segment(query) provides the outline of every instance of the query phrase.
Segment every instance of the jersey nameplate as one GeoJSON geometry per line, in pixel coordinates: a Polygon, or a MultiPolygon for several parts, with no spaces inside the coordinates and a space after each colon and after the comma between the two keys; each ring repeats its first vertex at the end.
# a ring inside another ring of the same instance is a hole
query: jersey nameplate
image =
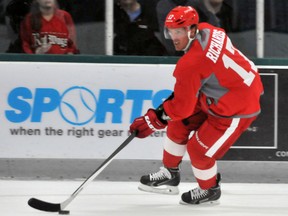
{"type": "Polygon", "coordinates": [[[206,57],[207,57],[215,63],[216,63],[222,50],[225,37],[225,32],[214,29],[212,35],[212,37],[210,45],[207,54],[206,52],[206,57]]]}

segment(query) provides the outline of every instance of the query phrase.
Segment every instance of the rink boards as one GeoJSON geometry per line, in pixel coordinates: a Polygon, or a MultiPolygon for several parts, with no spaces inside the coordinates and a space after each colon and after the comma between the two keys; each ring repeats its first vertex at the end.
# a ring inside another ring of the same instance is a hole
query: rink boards
{"type": "MultiPolygon", "coordinates": [[[[0,133],[2,139],[0,145],[0,158],[19,159],[104,159],[128,136],[128,128],[133,119],[145,113],[148,108],[158,106],[172,91],[175,80],[172,75],[175,65],[173,64],[89,63],[29,62],[8,62],[2,61],[0,65],[1,69],[0,76],[1,111],[0,118],[1,123],[0,133]]],[[[288,150],[286,134],[287,122],[287,99],[286,95],[288,75],[286,66],[258,66],[264,86],[265,93],[261,100],[262,106],[262,113],[235,144],[223,159],[241,161],[288,161],[288,150]]],[[[161,130],[148,138],[134,141],[119,155],[118,159],[160,160],[162,156],[162,145],[166,132],[161,130]]]]}

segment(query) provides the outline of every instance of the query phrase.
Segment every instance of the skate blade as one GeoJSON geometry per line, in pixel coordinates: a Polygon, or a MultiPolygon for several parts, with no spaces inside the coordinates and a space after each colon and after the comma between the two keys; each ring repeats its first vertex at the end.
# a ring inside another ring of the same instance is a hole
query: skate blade
{"type": "Polygon", "coordinates": [[[145,184],[140,184],[138,187],[138,189],[142,191],[155,193],[162,194],[175,195],[179,194],[179,191],[178,186],[166,186],[168,185],[164,186],[155,187],[144,185],[145,184]]]}
{"type": "Polygon", "coordinates": [[[181,201],[180,199],[179,204],[183,205],[192,206],[210,206],[219,205],[220,203],[220,201],[218,200],[210,201],[202,202],[201,204],[201,202],[197,204],[195,203],[196,204],[191,203],[187,203],[182,200],[181,201]]]}

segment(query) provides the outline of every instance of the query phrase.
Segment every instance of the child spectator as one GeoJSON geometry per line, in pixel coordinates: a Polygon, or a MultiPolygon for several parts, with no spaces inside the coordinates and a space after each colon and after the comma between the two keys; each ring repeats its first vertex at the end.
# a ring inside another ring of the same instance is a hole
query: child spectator
{"type": "Polygon", "coordinates": [[[80,53],[76,47],[76,35],[74,23],[70,14],[67,12],[58,8],[56,0],[34,0],[31,7],[31,12],[26,16],[21,25],[21,29],[20,33],[22,41],[22,47],[25,53],[33,54],[75,54],[80,53]]]}

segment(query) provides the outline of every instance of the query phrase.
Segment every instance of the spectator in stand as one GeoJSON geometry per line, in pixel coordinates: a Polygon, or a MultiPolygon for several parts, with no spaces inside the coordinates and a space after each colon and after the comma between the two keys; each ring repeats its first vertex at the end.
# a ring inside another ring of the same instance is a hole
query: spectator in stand
{"type": "Polygon", "coordinates": [[[20,25],[25,16],[30,12],[30,9],[32,0],[10,0],[5,9],[5,19],[8,32],[8,35],[11,40],[8,49],[5,51],[8,53],[23,53],[22,44],[20,36],[20,25]]]}
{"type": "Polygon", "coordinates": [[[156,36],[153,28],[155,21],[152,16],[153,10],[147,10],[136,0],[119,0],[114,8],[114,31],[115,35],[114,40],[114,55],[148,55],[157,56],[168,55],[164,47],[156,36]]]}
{"type": "Polygon", "coordinates": [[[199,14],[205,17],[202,17],[202,22],[207,22],[215,26],[223,28],[226,32],[231,32],[232,26],[233,9],[228,2],[228,0],[227,1],[223,0],[202,0],[200,6],[198,10],[206,13],[199,14]]]}
{"type": "Polygon", "coordinates": [[[77,54],[80,52],[76,47],[76,33],[74,23],[71,15],[67,12],[58,8],[58,4],[56,0],[34,0],[31,7],[31,12],[26,16],[21,25],[21,29],[20,33],[22,41],[22,47],[25,53],[33,54],[77,54]]]}
{"type": "Polygon", "coordinates": [[[176,52],[173,44],[171,40],[165,40],[163,31],[165,19],[168,13],[172,9],[177,6],[191,6],[196,9],[199,15],[199,22],[206,22],[215,26],[223,28],[227,33],[232,27],[232,13],[233,13],[232,9],[226,1],[222,0],[160,0],[156,7],[158,23],[159,23],[160,38],[166,49],[168,54],[174,56],[174,55],[179,56],[183,55],[183,52],[177,51],[176,52]]]}

